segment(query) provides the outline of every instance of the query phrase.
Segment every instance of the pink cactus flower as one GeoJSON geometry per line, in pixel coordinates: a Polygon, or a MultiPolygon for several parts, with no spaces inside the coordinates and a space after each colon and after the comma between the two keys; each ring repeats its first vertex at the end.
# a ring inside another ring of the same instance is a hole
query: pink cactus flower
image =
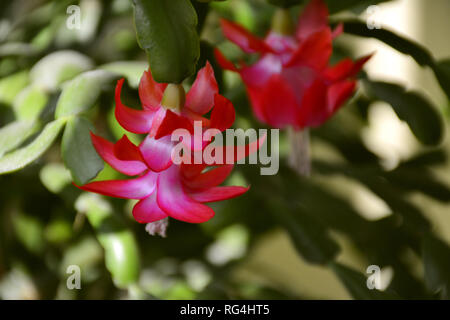
{"type": "MultiPolygon", "coordinates": [[[[124,79],[119,80],[116,89],[116,107],[115,114],[118,121],[126,130],[137,133],[149,133],[139,146],[134,145],[125,135],[114,144],[95,134],[91,134],[93,144],[99,155],[114,169],[126,175],[135,177],[131,179],[123,180],[95,181],[79,187],[80,189],[113,197],[139,200],[133,209],[133,216],[139,223],[149,223],[169,217],[191,223],[199,223],[207,221],[214,216],[214,211],[204,203],[220,201],[236,197],[247,191],[248,187],[232,186],[219,186],[229,175],[233,168],[233,164],[214,163],[210,164],[173,164],[171,158],[173,144],[169,135],[176,129],[181,128],[192,130],[192,122],[199,119],[204,126],[222,131],[230,127],[234,121],[234,108],[230,101],[217,93],[217,86],[211,66],[207,63],[206,67],[200,70],[196,80],[186,96],[186,102],[182,101],[177,109],[167,109],[162,101],[167,85],[156,83],[152,78],[150,72],[145,72],[141,79],[139,93],[143,106],[143,110],[132,109],[123,105],[120,100],[120,94],[124,79]],[[210,120],[202,116],[212,109],[210,120]]],[[[244,147],[244,157],[258,149],[260,141],[244,147]]],[[[222,147],[226,158],[227,147],[222,147]]]]}

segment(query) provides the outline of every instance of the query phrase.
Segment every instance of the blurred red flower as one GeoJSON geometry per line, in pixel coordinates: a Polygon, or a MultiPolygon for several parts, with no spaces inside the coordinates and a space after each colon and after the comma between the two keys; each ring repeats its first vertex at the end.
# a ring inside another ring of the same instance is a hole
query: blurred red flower
{"type": "Polygon", "coordinates": [[[255,115],[262,122],[277,128],[292,126],[296,129],[319,126],[338,110],[353,93],[356,85],[355,76],[370,56],[363,57],[355,62],[349,59],[344,59],[334,66],[328,66],[332,51],[332,40],[342,32],[342,25],[338,26],[333,32],[328,25],[328,10],[326,4],[321,0],[312,0],[306,7],[300,17],[295,30],[288,30],[287,15],[283,17],[285,21],[279,21],[282,30],[271,30],[264,39],[259,39],[240,26],[230,21],[222,19],[221,26],[225,36],[247,53],[259,53],[260,57],[257,62],[249,66],[243,63],[238,67],[224,57],[220,50],[215,51],[216,58],[222,68],[238,72],[246,86],[255,115]]]}

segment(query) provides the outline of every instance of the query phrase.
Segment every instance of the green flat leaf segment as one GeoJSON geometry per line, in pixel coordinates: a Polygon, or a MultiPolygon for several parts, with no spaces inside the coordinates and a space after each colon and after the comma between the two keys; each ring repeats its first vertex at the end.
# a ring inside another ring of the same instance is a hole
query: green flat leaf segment
{"type": "Polygon", "coordinates": [[[79,185],[83,185],[93,178],[103,169],[104,165],[103,160],[100,158],[92,144],[89,132],[94,130],[94,126],[87,119],[80,117],[74,117],[68,121],[63,137],[61,147],[63,159],[66,166],[70,171],[74,182],[79,185]]]}
{"type": "Polygon", "coordinates": [[[43,131],[28,145],[20,149],[18,149],[0,158],[0,174],[12,172],[19,170],[31,163],[42,155],[50,146],[56,138],[67,120],[65,117],[61,119],[55,120],[47,124],[43,131]]]}
{"type": "Polygon", "coordinates": [[[90,71],[81,74],[66,84],[58,101],[55,113],[55,118],[65,117],[82,113],[93,107],[101,92],[104,85],[110,82],[117,77],[115,74],[104,70],[96,70],[90,71]]]}
{"type": "Polygon", "coordinates": [[[140,0],[133,0],[134,4],[134,17],[138,41],[141,47],[147,52],[154,79],[158,82],[173,83],[179,83],[195,72],[196,63],[199,57],[200,49],[199,39],[196,28],[197,24],[197,15],[190,1],[188,0],[154,0],[150,1],[140,0]]]}

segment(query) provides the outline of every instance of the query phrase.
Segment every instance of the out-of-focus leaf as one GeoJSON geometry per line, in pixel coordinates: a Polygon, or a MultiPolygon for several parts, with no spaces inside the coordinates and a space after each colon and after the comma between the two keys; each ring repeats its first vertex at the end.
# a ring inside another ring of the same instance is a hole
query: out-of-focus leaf
{"type": "Polygon", "coordinates": [[[336,13],[345,10],[351,10],[358,13],[366,9],[368,6],[377,4],[383,2],[392,1],[390,0],[341,0],[337,1],[333,0],[325,0],[326,3],[330,14],[336,13]]]}
{"type": "Polygon", "coordinates": [[[26,87],[29,82],[29,76],[28,71],[21,71],[0,79],[0,102],[7,104],[12,104],[16,96],[22,89],[26,87]]]}
{"type": "Polygon", "coordinates": [[[286,8],[296,5],[300,4],[304,1],[302,0],[268,0],[268,2],[274,5],[281,7],[286,8]]]}
{"type": "Polygon", "coordinates": [[[409,55],[421,66],[428,66],[432,69],[442,88],[446,94],[448,99],[450,99],[450,65],[449,60],[444,60],[437,63],[428,49],[410,39],[407,39],[399,35],[392,31],[385,29],[371,29],[367,28],[367,23],[357,20],[347,20],[343,22],[344,26],[344,31],[347,33],[359,36],[373,38],[377,39],[381,41],[402,53],[409,55]]]}
{"type": "Polygon", "coordinates": [[[450,247],[445,243],[431,234],[427,233],[423,239],[423,259],[425,274],[425,282],[428,288],[435,293],[440,291],[444,299],[449,299],[450,280],[450,276],[449,272],[450,268],[450,247]]]}
{"type": "Polygon", "coordinates": [[[439,150],[433,150],[422,153],[419,154],[414,157],[403,162],[401,165],[403,167],[432,166],[445,164],[444,163],[447,161],[447,157],[448,158],[446,154],[442,149],[437,149],[439,150]]]}
{"type": "Polygon", "coordinates": [[[403,217],[403,224],[409,230],[415,232],[423,232],[429,230],[430,226],[430,222],[428,220],[419,208],[407,200],[405,198],[405,192],[404,190],[393,185],[384,177],[377,167],[357,167],[336,165],[319,161],[315,161],[315,168],[324,174],[344,174],[351,178],[356,180],[365,185],[375,194],[379,197],[384,200],[394,213],[399,214],[403,217]]]}
{"type": "Polygon", "coordinates": [[[91,282],[100,276],[97,266],[101,261],[102,257],[102,249],[94,237],[90,236],[81,239],[64,250],[64,255],[61,262],[59,271],[62,278],[67,278],[67,268],[72,265],[80,266],[81,276],[81,285],[83,289],[83,284],[91,282]]]}
{"type": "Polygon", "coordinates": [[[189,0],[170,0],[172,1],[160,0],[147,1],[141,0],[133,0],[135,8],[134,13],[134,17],[138,40],[141,47],[147,52],[154,79],[159,82],[174,83],[179,83],[195,72],[196,63],[199,57],[200,48],[199,39],[196,28],[197,24],[197,15],[189,0]]]}
{"type": "Polygon", "coordinates": [[[423,168],[408,168],[400,167],[385,174],[386,178],[392,183],[400,187],[404,190],[416,190],[428,195],[438,200],[445,202],[450,201],[450,188],[441,182],[429,171],[423,168]]]}
{"type": "Polygon", "coordinates": [[[42,168],[40,172],[40,178],[43,185],[50,191],[54,193],[58,193],[67,185],[72,181],[70,173],[64,166],[63,164],[59,163],[49,163],[42,168]]]}
{"type": "Polygon", "coordinates": [[[424,66],[425,65],[431,66],[434,64],[434,60],[430,52],[425,48],[419,44],[411,40],[405,38],[389,30],[383,29],[369,29],[366,22],[357,20],[343,20],[344,32],[359,36],[378,39],[383,42],[402,53],[409,55],[420,65],[424,66]]]}
{"type": "Polygon", "coordinates": [[[34,46],[27,43],[17,42],[11,42],[0,45],[0,57],[15,56],[31,56],[37,52],[36,48],[34,46]]]}
{"type": "Polygon", "coordinates": [[[72,224],[68,221],[63,219],[54,219],[47,225],[44,231],[44,235],[46,240],[53,243],[63,243],[68,241],[72,237],[73,233],[73,228],[72,224]]]}
{"type": "Polygon", "coordinates": [[[442,118],[438,110],[423,96],[417,92],[407,91],[402,87],[396,84],[378,81],[365,81],[372,94],[377,98],[390,104],[400,119],[405,121],[419,141],[426,145],[435,145],[441,142],[443,134],[443,123],[442,118]]]}
{"type": "Polygon", "coordinates": [[[116,73],[126,78],[129,85],[133,88],[137,88],[139,84],[140,79],[144,72],[144,71],[148,69],[148,63],[141,61],[117,61],[100,66],[99,69],[106,70],[111,72],[116,73]]]}
{"type": "Polygon", "coordinates": [[[396,295],[390,292],[384,291],[380,291],[376,289],[369,289],[367,286],[367,278],[362,274],[348,267],[336,262],[330,264],[331,268],[347,289],[350,294],[356,299],[363,300],[386,300],[399,299],[396,295]]]}
{"type": "Polygon", "coordinates": [[[87,110],[92,107],[98,98],[104,85],[112,81],[116,76],[115,74],[108,71],[100,70],[96,70],[90,71],[81,74],[66,84],[58,101],[55,113],[55,117],[58,118],[79,114],[87,110]]]}
{"type": "Polygon", "coordinates": [[[91,142],[90,131],[94,131],[94,126],[86,119],[82,117],[76,117],[69,120],[69,121],[64,132],[61,147],[63,159],[66,166],[70,171],[74,182],[79,185],[83,185],[93,178],[103,169],[104,163],[97,153],[91,142]]]}
{"type": "Polygon", "coordinates": [[[10,173],[18,170],[28,165],[41,156],[50,146],[56,138],[64,125],[67,119],[64,118],[58,119],[48,123],[41,133],[35,138],[35,140],[28,145],[6,155],[0,159],[0,174],[10,173]]]}
{"type": "Polygon", "coordinates": [[[31,121],[17,121],[9,124],[1,128],[0,129],[0,158],[7,152],[17,147],[33,134],[37,130],[38,126],[31,121]]]}
{"type": "Polygon", "coordinates": [[[21,91],[14,100],[13,106],[14,112],[18,120],[32,120],[37,118],[46,105],[48,100],[48,95],[40,88],[36,86],[29,86],[21,91]]]}
{"type": "Polygon", "coordinates": [[[54,52],[46,56],[36,63],[30,72],[30,76],[33,83],[46,90],[53,91],[57,89],[61,83],[70,79],[80,73],[91,69],[93,66],[91,59],[84,55],[75,51],[67,50],[54,52]]]}
{"type": "Polygon", "coordinates": [[[450,59],[444,59],[446,60],[439,61],[435,63],[433,69],[439,82],[441,87],[447,95],[447,99],[450,99],[450,59]]]}
{"type": "Polygon", "coordinates": [[[339,245],[327,235],[327,230],[315,219],[303,210],[294,210],[288,207],[284,201],[272,201],[272,211],[275,219],[279,221],[280,223],[288,233],[295,247],[300,255],[307,261],[311,263],[321,264],[325,264],[333,260],[339,251],[339,245]]]}
{"type": "Polygon", "coordinates": [[[84,193],[78,199],[75,204],[77,210],[86,213],[89,221],[95,230],[98,239],[105,251],[105,261],[107,269],[109,270],[116,285],[121,288],[126,288],[129,286],[137,283],[139,275],[140,267],[138,247],[132,232],[127,229],[123,223],[113,212],[109,203],[103,200],[97,195],[89,193],[84,193]]]}
{"type": "Polygon", "coordinates": [[[41,222],[33,216],[18,212],[13,215],[13,220],[12,220],[16,235],[20,241],[27,249],[36,254],[42,251],[44,247],[43,226],[41,222]]]}

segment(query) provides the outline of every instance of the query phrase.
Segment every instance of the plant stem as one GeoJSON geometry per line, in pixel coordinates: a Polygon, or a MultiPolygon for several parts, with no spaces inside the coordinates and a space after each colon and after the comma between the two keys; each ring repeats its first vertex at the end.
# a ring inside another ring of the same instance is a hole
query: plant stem
{"type": "Polygon", "coordinates": [[[299,174],[306,177],[310,176],[311,170],[311,165],[309,145],[309,129],[300,130],[296,130],[292,128],[288,128],[288,136],[290,144],[289,165],[299,174]]]}

